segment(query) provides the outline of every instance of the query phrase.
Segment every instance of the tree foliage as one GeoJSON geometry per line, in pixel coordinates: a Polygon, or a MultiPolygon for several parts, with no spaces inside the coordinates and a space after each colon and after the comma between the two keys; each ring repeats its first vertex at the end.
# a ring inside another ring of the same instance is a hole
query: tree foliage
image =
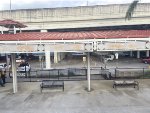
{"type": "Polygon", "coordinates": [[[134,0],[129,6],[129,7],[126,13],[125,19],[127,20],[131,20],[132,17],[136,7],[139,1],[140,0],[134,0]]]}

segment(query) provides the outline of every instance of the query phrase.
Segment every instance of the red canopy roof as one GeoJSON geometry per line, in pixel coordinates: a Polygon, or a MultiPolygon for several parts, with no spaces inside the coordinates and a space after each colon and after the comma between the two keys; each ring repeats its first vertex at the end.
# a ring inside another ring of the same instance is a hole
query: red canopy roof
{"type": "Polygon", "coordinates": [[[3,26],[7,28],[13,28],[15,26],[17,28],[23,28],[27,27],[27,26],[17,21],[11,20],[12,19],[8,19],[0,21],[0,26],[3,26]]]}
{"type": "Polygon", "coordinates": [[[48,33],[34,32],[19,33],[15,34],[0,34],[0,41],[13,41],[18,40],[22,41],[27,40],[75,40],[92,39],[105,39],[122,38],[149,38],[150,34],[150,30],[108,30],[106,31],[89,31],[73,32],[46,32],[48,33]]]}

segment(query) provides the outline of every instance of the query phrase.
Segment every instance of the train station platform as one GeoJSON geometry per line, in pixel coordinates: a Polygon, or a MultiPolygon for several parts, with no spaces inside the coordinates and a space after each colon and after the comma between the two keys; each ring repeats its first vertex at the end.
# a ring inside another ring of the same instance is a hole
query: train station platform
{"type": "Polygon", "coordinates": [[[88,93],[86,89],[87,85],[87,81],[65,81],[65,88],[64,92],[58,89],[59,90],[47,90],[42,93],[40,91],[40,82],[31,82],[18,83],[18,93],[14,94],[12,92],[12,84],[8,83],[7,83],[5,87],[0,87],[0,112],[3,113],[58,113],[111,113],[142,113],[149,113],[150,109],[149,107],[150,105],[150,94],[149,96],[150,90],[150,84],[149,80],[141,79],[142,80],[138,80],[140,84],[140,89],[138,90],[130,87],[126,87],[114,89],[113,88],[112,86],[113,82],[112,80],[97,80],[91,81],[91,85],[92,91],[88,93]]]}

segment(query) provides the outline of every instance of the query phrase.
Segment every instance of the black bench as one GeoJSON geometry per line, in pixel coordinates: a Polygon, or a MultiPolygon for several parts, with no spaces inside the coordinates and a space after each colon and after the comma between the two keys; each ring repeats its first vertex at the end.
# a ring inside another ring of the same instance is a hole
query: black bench
{"type": "Polygon", "coordinates": [[[139,85],[138,81],[132,80],[114,80],[113,87],[114,88],[116,88],[118,86],[134,86],[134,89],[136,86],[138,90],[139,89],[139,85]]]}
{"type": "Polygon", "coordinates": [[[64,81],[60,80],[42,80],[42,83],[40,85],[41,93],[43,89],[46,88],[57,88],[62,87],[63,92],[64,90],[64,81]]]}

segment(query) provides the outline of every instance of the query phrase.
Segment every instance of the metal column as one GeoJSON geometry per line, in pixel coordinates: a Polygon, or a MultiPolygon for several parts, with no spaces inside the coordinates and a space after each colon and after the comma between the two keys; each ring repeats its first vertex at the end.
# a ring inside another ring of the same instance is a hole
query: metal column
{"type": "Polygon", "coordinates": [[[1,28],[1,34],[3,34],[3,25],[1,28]]]}
{"type": "Polygon", "coordinates": [[[18,89],[17,84],[17,77],[16,64],[16,57],[15,53],[12,53],[11,55],[12,63],[12,67],[13,81],[13,93],[17,93],[18,89]]]}
{"type": "Polygon", "coordinates": [[[90,77],[90,53],[88,51],[87,56],[87,65],[88,69],[87,70],[87,75],[88,85],[88,89],[89,93],[91,90],[90,77]]]}
{"type": "Polygon", "coordinates": [[[10,61],[10,57],[9,59],[8,54],[6,54],[6,63],[7,65],[6,72],[9,76],[10,78],[10,66],[9,68],[10,61]]]}
{"type": "Polygon", "coordinates": [[[133,55],[133,51],[130,51],[130,57],[134,56],[133,55]]]}
{"type": "Polygon", "coordinates": [[[56,52],[54,52],[54,63],[58,63],[58,53],[56,52]]]}
{"type": "Polygon", "coordinates": [[[50,69],[51,67],[51,61],[50,56],[51,58],[50,53],[50,51],[46,51],[45,53],[46,61],[45,59],[46,65],[46,69],[50,69]]]}
{"type": "Polygon", "coordinates": [[[57,55],[58,59],[58,62],[61,61],[61,52],[59,52],[57,53],[58,57],[57,55]]]}
{"type": "Polygon", "coordinates": [[[137,51],[137,58],[140,58],[140,51],[137,51]]]}
{"type": "Polygon", "coordinates": [[[146,53],[146,57],[149,57],[149,50],[147,50],[146,53]]]}

